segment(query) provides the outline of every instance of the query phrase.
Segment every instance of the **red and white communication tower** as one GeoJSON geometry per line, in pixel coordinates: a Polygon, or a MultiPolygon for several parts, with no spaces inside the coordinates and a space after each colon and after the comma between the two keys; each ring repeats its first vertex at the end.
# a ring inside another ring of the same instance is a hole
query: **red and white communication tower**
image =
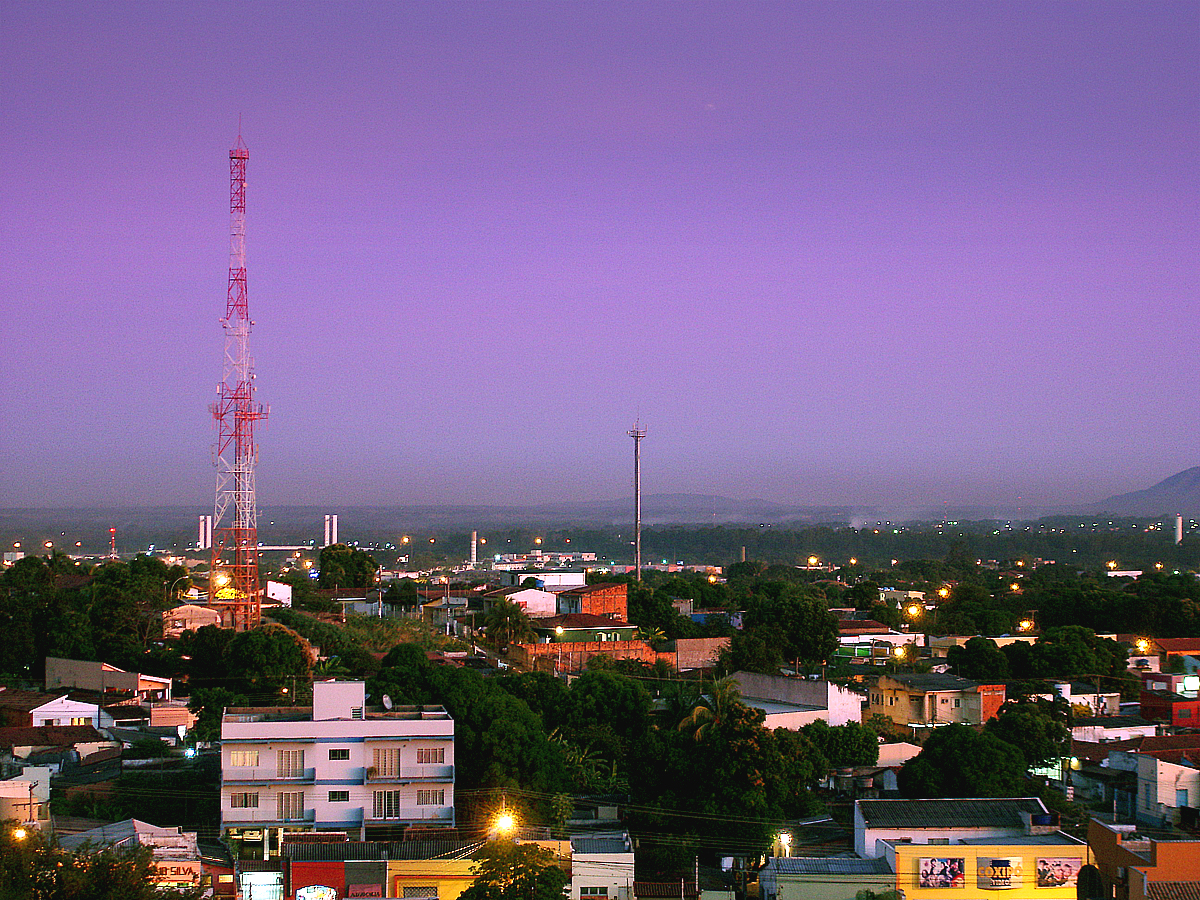
{"type": "Polygon", "coordinates": [[[225,333],[223,379],[217,389],[217,401],[210,406],[217,429],[215,456],[217,474],[212,536],[210,603],[226,607],[224,620],[238,631],[257,626],[261,617],[261,594],[258,575],[257,511],[255,492],[256,443],[254,437],[255,423],[266,418],[268,409],[254,400],[254,375],[249,339],[252,324],[248,312],[245,245],[246,166],[249,154],[240,134],[234,148],[230,151],[231,203],[230,259],[226,315],[221,321],[225,333]]]}

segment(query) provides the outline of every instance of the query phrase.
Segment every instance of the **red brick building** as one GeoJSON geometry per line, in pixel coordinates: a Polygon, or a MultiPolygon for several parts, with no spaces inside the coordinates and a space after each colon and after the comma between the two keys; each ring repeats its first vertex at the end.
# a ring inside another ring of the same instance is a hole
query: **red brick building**
{"type": "Polygon", "coordinates": [[[566,590],[559,593],[559,613],[581,613],[619,620],[623,622],[627,620],[627,584],[592,584],[566,590]]]}

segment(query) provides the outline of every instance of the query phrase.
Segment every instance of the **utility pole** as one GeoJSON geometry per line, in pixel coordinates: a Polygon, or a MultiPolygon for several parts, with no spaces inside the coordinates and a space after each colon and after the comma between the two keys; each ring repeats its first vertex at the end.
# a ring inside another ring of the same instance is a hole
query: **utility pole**
{"type": "Polygon", "coordinates": [[[634,440],[634,483],[635,505],[635,578],[639,583],[642,579],[641,540],[641,506],[640,483],[640,442],[646,435],[646,431],[640,426],[640,422],[635,422],[635,427],[626,433],[634,440]]]}

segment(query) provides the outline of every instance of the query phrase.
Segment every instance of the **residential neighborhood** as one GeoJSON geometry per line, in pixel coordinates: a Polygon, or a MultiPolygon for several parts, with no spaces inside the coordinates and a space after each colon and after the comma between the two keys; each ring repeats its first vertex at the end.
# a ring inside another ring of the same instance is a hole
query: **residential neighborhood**
{"type": "MultiPolygon", "coordinates": [[[[8,843],[46,841],[65,854],[139,851],[156,893],[272,900],[361,897],[457,900],[507,866],[559,885],[570,900],[719,897],[723,900],[861,900],[863,891],[912,898],[985,897],[977,891],[1016,890],[1044,900],[1172,900],[1166,885],[1200,885],[1200,824],[1200,733],[1194,732],[1200,645],[1168,626],[1156,634],[1146,628],[1144,604],[1101,618],[1111,631],[1074,623],[1060,583],[1087,584],[1091,575],[1045,564],[919,561],[872,572],[853,565],[788,567],[755,563],[631,575],[581,567],[569,556],[558,569],[480,566],[400,577],[357,548],[334,545],[281,572],[255,628],[222,627],[203,568],[144,557],[88,564],[59,555],[16,559],[0,574],[10,614],[27,614],[33,642],[1,649],[9,674],[0,683],[0,806],[8,843]],[[66,614],[89,608],[86,628],[65,632],[37,612],[48,602],[66,614]],[[363,573],[358,584],[324,585],[322,567],[344,580],[352,562],[363,573]],[[173,580],[189,588],[164,605],[161,586],[173,580]]],[[[1200,605],[1195,576],[1154,574],[1120,583],[1097,582],[1116,605],[1130,592],[1170,593],[1200,605]]]]}

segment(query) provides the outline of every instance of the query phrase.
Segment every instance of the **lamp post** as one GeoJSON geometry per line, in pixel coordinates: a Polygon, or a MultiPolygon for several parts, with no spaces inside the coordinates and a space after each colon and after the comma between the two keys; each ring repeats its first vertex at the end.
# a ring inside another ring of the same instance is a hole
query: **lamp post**
{"type": "Polygon", "coordinates": [[[164,605],[168,602],[170,597],[173,593],[176,586],[182,581],[190,578],[190,574],[186,574],[174,580],[168,589],[166,581],[164,584],[164,605]]]}
{"type": "Polygon", "coordinates": [[[564,633],[564,628],[559,624],[555,629],[557,648],[557,658],[555,670],[556,676],[560,674],[561,662],[562,637],[564,633]]]}

